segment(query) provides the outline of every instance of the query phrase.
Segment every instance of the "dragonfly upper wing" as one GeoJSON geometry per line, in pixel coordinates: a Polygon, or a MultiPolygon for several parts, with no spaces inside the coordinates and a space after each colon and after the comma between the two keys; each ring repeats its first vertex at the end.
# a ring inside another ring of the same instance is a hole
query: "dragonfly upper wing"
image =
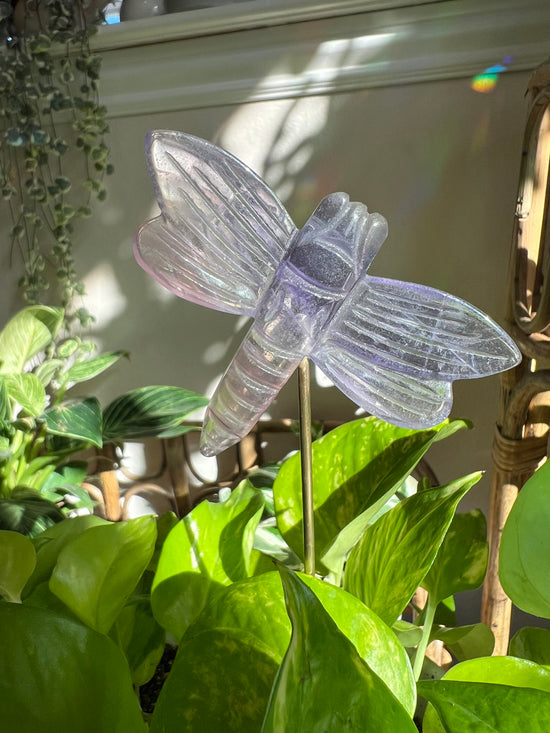
{"type": "Polygon", "coordinates": [[[425,427],[434,425],[447,415],[452,405],[451,382],[456,379],[480,377],[509,369],[520,361],[520,353],[510,337],[486,315],[466,302],[446,293],[420,285],[364,276],[354,287],[313,352],[312,359],[348,396],[370,412],[392,422],[410,427],[425,427]]]}
{"type": "Polygon", "coordinates": [[[176,131],[154,131],[148,135],[147,158],[162,216],[146,222],[136,234],[135,253],[140,265],[167,288],[179,296],[205,306],[228,312],[253,315],[258,303],[273,277],[289,245],[296,228],[282,204],[266,184],[239,160],[212,143],[176,131]]]}

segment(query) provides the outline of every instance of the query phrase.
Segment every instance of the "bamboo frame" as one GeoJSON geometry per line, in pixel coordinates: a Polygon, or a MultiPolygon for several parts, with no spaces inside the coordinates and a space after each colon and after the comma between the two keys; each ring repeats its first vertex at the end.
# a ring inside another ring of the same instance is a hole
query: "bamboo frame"
{"type": "Polygon", "coordinates": [[[510,331],[523,354],[522,364],[501,376],[501,393],[493,449],[493,470],[488,532],[490,547],[489,563],[482,599],[482,621],[492,629],[495,635],[495,655],[505,655],[508,649],[512,610],[512,604],[502,589],[498,575],[498,558],[502,531],[519,490],[546,457],[550,414],[550,226],[548,219],[550,199],[550,60],[536,70],[530,81],[528,91],[530,105],[524,135],[517,201],[512,238],[512,254],[508,291],[507,320],[510,331]]]}
{"type": "MultiPolygon", "coordinates": [[[[89,475],[97,475],[96,486],[92,483],[87,483],[85,488],[97,504],[99,513],[111,521],[117,521],[128,518],[128,502],[132,496],[153,492],[164,496],[172,505],[177,516],[182,517],[204,498],[214,498],[222,487],[233,487],[247,475],[249,471],[266,463],[266,447],[272,438],[286,435],[295,437],[288,449],[295,449],[299,434],[307,436],[305,414],[309,411],[309,423],[311,431],[310,407],[300,407],[304,415],[302,428],[297,420],[285,419],[260,421],[251,432],[236,445],[217,457],[217,477],[213,480],[206,479],[195,466],[193,438],[197,431],[168,439],[153,439],[158,461],[145,475],[137,475],[128,470],[114,446],[106,445],[96,457],[96,466],[90,465],[89,475]],[[120,484],[121,477],[130,481],[130,488],[122,491],[120,484]]],[[[301,399],[307,398],[309,378],[301,365],[301,399]]],[[[317,429],[324,434],[342,423],[339,421],[323,421],[317,429]]],[[[189,422],[190,427],[199,429],[201,422],[189,422]]],[[[430,468],[425,464],[422,470],[430,476],[430,468]]],[[[306,464],[305,473],[310,474],[310,469],[306,464]]],[[[309,541],[311,545],[311,530],[308,529],[309,541]]],[[[315,563],[309,563],[313,572],[315,563]]],[[[308,552],[311,559],[314,549],[308,552]]]]}

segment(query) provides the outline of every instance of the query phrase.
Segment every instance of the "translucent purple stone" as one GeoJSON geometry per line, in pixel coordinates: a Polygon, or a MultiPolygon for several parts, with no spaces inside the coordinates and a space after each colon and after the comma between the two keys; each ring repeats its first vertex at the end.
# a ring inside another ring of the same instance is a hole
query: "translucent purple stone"
{"type": "Polygon", "coordinates": [[[520,352],[508,335],[485,314],[459,298],[425,286],[368,276],[366,272],[387,235],[387,223],[380,214],[370,214],[363,204],[350,202],[346,193],[334,193],[324,198],[301,230],[296,228],[284,207],[267,185],[238,159],[209,142],[177,131],[154,131],[147,138],[147,160],[162,214],[142,225],[135,238],[135,257],[145,270],[176,295],[205,306],[254,318],[252,325],[214,393],[205,417],[200,448],[205,455],[215,455],[243,438],[263,414],[304,356],[309,356],[346,395],[370,413],[399,426],[428,428],[442,421],[451,412],[453,380],[485,376],[509,369],[520,361],[520,352]]]}

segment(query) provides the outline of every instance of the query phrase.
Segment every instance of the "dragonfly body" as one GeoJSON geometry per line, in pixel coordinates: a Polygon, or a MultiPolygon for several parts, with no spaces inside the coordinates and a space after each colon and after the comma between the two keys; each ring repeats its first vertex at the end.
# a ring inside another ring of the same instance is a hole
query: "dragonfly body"
{"type": "Polygon", "coordinates": [[[206,455],[212,455],[235,443],[249,432],[293,373],[304,356],[308,356],[326,328],[360,276],[367,268],[386,235],[386,221],[380,215],[370,215],[362,204],[350,203],[346,194],[332,194],[321,202],[302,230],[296,232],[288,251],[258,307],[254,322],[228,368],[211,400],[206,414],[201,441],[201,451],[206,455]]]}
{"type": "Polygon", "coordinates": [[[297,230],[285,208],[264,181],[232,155],[205,140],[174,131],[155,131],[147,137],[147,158],[162,214],[142,225],[135,239],[135,256],[144,269],[176,295],[205,306],[254,318],[253,324],[213,395],[203,426],[200,451],[211,456],[243,438],[268,407],[304,356],[309,356],[346,395],[370,413],[395,424],[411,428],[429,428],[446,418],[452,406],[452,381],[495,374],[517,365],[522,355],[507,334],[485,314],[461,299],[427,286],[373,277],[366,272],[387,235],[386,219],[338,192],[323,199],[302,230],[297,230]]]}

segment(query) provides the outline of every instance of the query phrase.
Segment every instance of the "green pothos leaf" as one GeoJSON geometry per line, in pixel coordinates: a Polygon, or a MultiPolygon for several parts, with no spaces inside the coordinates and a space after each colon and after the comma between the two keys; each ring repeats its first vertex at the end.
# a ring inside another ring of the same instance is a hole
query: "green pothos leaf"
{"type": "Polygon", "coordinates": [[[280,570],[284,589],[287,609],[292,625],[292,635],[289,647],[277,674],[261,733],[302,733],[306,731],[327,731],[373,733],[384,731],[398,731],[402,733],[415,733],[416,728],[411,718],[382,681],[361,658],[352,644],[339,630],[314,594],[295,574],[281,566],[280,570]]]}

